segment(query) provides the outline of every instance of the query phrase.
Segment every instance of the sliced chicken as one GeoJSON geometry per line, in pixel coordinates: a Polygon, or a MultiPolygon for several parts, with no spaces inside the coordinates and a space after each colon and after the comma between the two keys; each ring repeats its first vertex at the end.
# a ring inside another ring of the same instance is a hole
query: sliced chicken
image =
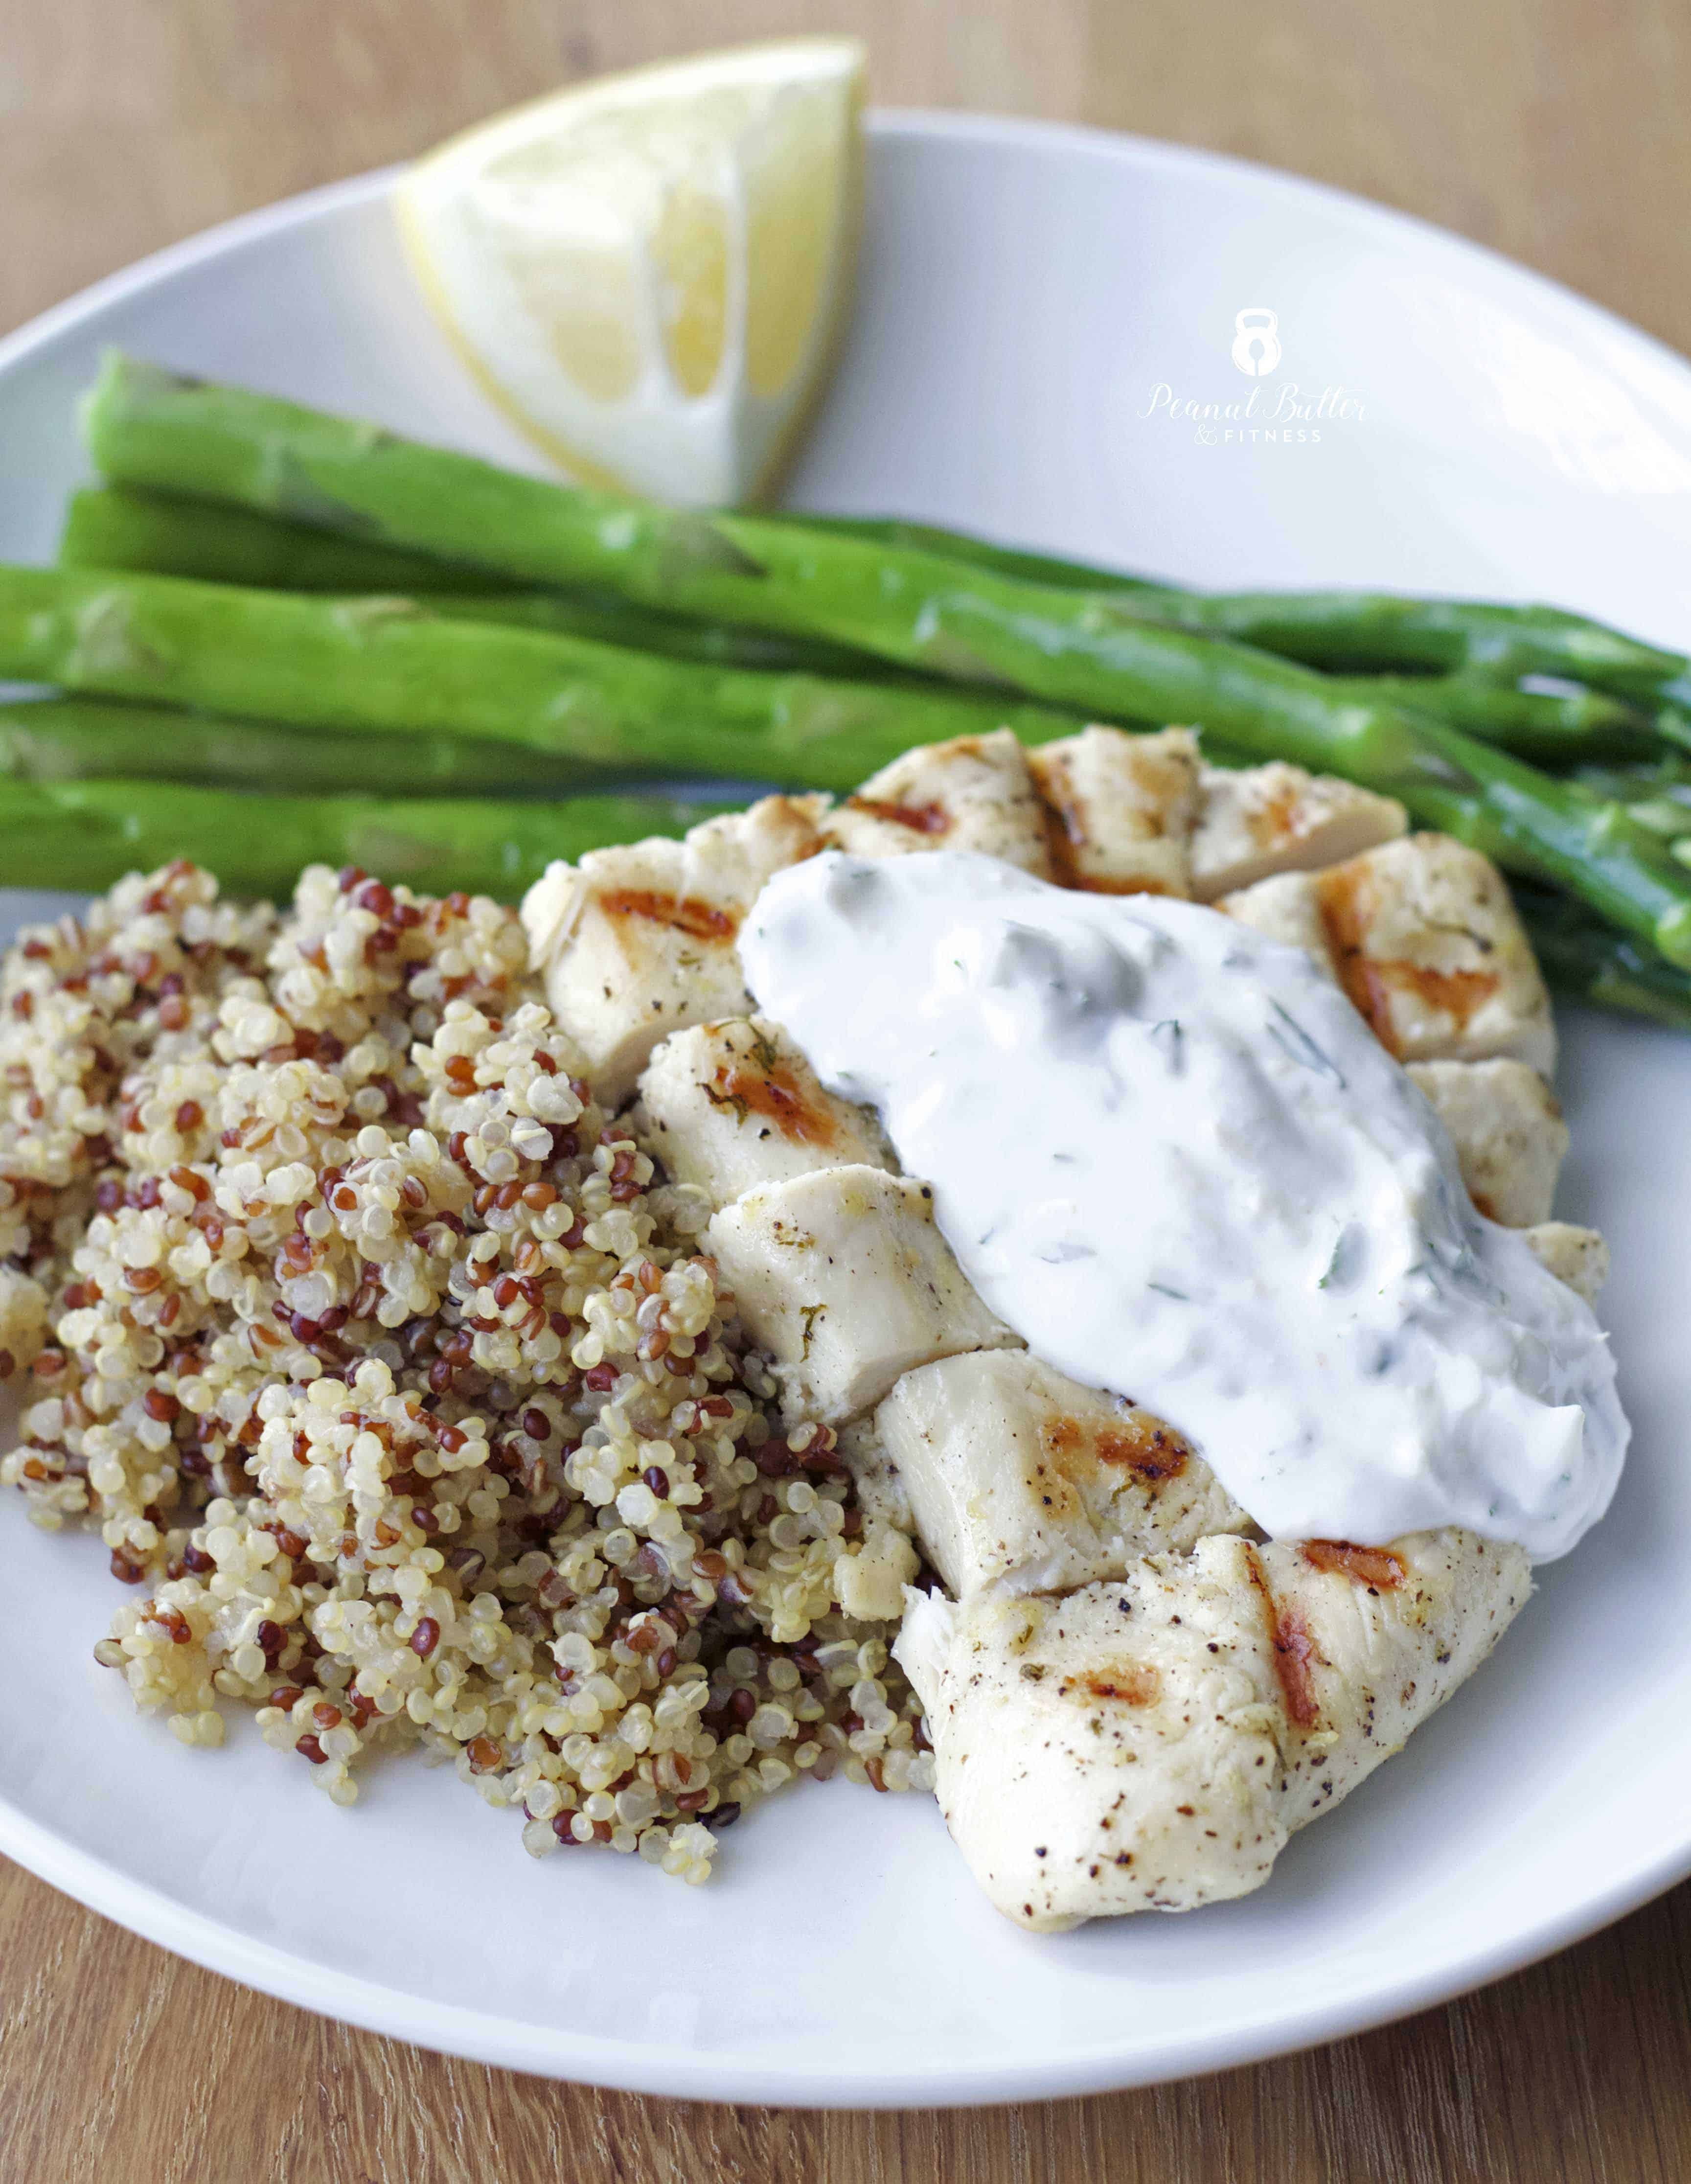
{"type": "Polygon", "coordinates": [[[914,749],[871,777],[832,813],[826,827],[829,841],[850,854],[882,857],[939,849],[970,850],[994,856],[1045,878],[1053,878],[1045,821],[1024,749],[1015,734],[1007,729],[914,749]]]}
{"type": "Polygon", "coordinates": [[[1154,1908],[1176,1910],[1245,1893],[1265,1881],[1288,1832],[1282,1817],[1281,1696],[1272,1644],[1254,1602],[1252,1548],[1243,1539],[1203,1540],[1189,1556],[1143,1559],[1121,1580],[1091,1585],[1061,1597],[979,1595],[958,1606],[937,1595],[912,1595],[895,1653],[922,1702],[935,1753],[937,1795],[953,1838],[990,1901],[1019,1925],[1060,1930],[1087,1919],[1154,1908]]]}
{"type": "Polygon", "coordinates": [[[1256,929],[1305,948],[1334,976],[1390,1052],[1403,1061],[1516,1057],[1548,1077],[1555,1064],[1555,1033],[1548,992],[1502,877],[1485,856],[1447,836],[1419,833],[1316,873],[1281,876],[1224,899],[1217,907],[1256,929]]]}
{"type": "Polygon", "coordinates": [[[1499,1058],[1477,1062],[1443,1061],[1410,1064],[1408,1073],[1428,1100],[1453,1142],[1467,1193],[1479,1212],[1504,1226],[1525,1228],[1549,1221],[1560,1167],[1569,1147],[1569,1132],[1554,1094],[1537,1071],[1514,1059],[1499,1058]]]}
{"type": "Polygon", "coordinates": [[[854,1165],[893,1169],[896,1165],[871,1112],[836,1098],[823,1089],[808,1060],[777,1025],[754,1017],[696,1026],[674,1034],[657,1049],[642,1076],[634,1123],[648,1148],[675,1180],[702,1189],[715,1206],[725,1204],[750,1189],[826,1167],[854,1165]]]}
{"type": "Polygon", "coordinates": [[[1205,1535],[1246,1529],[1249,1521],[1178,1434],[1150,1414],[1072,1381],[1026,1351],[997,1350],[954,1357],[905,1373],[879,1407],[875,1421],[881,1446],[897,1468],[930,1562],[959,1597],[993,1586],[1015,1591],[1062,1591],[1103,1577],[1118,1577],[1148,1552],[1188,1549],[1205,1535]]]}
{"type": "Polygon", "coordinates": [[[1182,897],[1190,894],[1190,841],[1199,807],[1199,765],[1196,734],[1186,727],[1135,735],[1114,727],[1090,726],[1077,734],[1029,751],[1028,760],[1039,793],[1050,813],[1054,872],[1061,883],[1097,892],[1152,892],[1182,897]]]}
{"type": "Polygon", "coordinates": [[[1339,981],[1388,1050],[1405,1060],[1513,1056],[1549,1076],[1555,1067],[1555,1034],[1548,992],[1502,876],[1482,854],[1447,836],[1423,832],[1325,871],[1318,878],[1321,912],[1339,981]]]}
{"type": "Polygon", "coordinates": [[[1338,974],[1323,916],[1317,875],[1299,872],[1273,875],[1219,900],[1214,907],[1269,939],[1304,950],[1327,976],[1338,983],[1338,974]]]}
{"type": "Polygon", "coordinates": [[[1531,1591],[1527,1557],[1518,1548],[1449,1531],[1408,1536],[1382,1550],[1327,1542],[1253,1544],[1235,1536],[1201,1540],[1190,1555],[1148,1557],[1119,1581],[1093,1584],[1060,1598],[978,1595],[961,1604],[912,1593],[896,1653],[923,1702],[936,1754],[937,1792],[953,1836],[989,1898],[1017,1923],[1043,1930],[1146,1908],[1182,1911],[1260,1886],[1289,1833],[1347,1795],[1475,1669],[1531,1591]]]}
{"type": "Polygon", "coordinates": [[[1522,1549],[1453,1528],[1404,1536],[1385,1549],[1328,1541],[1272,1541],[1256,1550],[1262,1615],[1271,1630],[1282,1689],[1286,1783],[1281,1815],[1289,1832],[1338,1802],[1387,1758],[1482,1663],[1531,1592],[1530,1563],[1522,1549]]]}
{"type": "Polygon", "coordinates": [[[1524,1240],[1545,1268],[1594,1305],[1610,1273],[1610,1251],[1599,1232],[1586,1227],[1554,1220],[1539,1223],[1524,1231],[1524,1240]]]}
{"type": "Polygon", "coordinates": [[[626,1100],[656,1043],[681,1026],[752,1012],[734,945],[741,922],[768,878],[823,846],[819,827],[829,805],[826,797],[776,797],[694,827],[680,842],[658,838],[588,852],[576,866],[554,863],[530,889],[521,906],[533,964],[542,974],[553,1013],[581,1047],[596,1095],[611,1107],[626,1100]]]}
{"type": "Polygon", "coordinates": [[[1195,899],[1207,902],[1252,885],[1275,872],[1313,870],[1360,853],[1405,833],[1408,817],[1401,805],[1333,777],[1315,776],[1281,760],[1240,771],[1204,766],[1201,769],[1198,815],[1191,847],[1191,888],[1195,899]]]}
{"type": "Polygon", "coordinates": [[[865,1165],[823,1170],[751,1190],[718,1212],[706,1230],[706,1249],[715,1256],[749,1333],[770,1356],[786,1417],[838,1426],[877,1405],[903,1373],[940,1357],[1017,1340],[985,1306],[969,1284],[935,1224],[930,1187],[865,1165]]]}

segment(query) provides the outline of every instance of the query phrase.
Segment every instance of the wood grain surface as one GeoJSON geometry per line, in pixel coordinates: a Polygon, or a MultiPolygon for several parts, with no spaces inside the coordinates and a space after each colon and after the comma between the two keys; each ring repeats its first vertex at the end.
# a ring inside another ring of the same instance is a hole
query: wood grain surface
{"type": "MultiPolygon", "coordinates": [[[[476,115],[594,70],[736,38],[849,26],[870,38],[878,98],[1087,120],[1226,149],[1333,181],[1454,227],[1564,280],[1683,348],[1691,348],[1691,9],[1674,0],[0,0],[0,330],[157,245],[292,191],[415,152],[476,115]]],[[[300,2014],[173,1960],[0,1862],[0,2177],[7,2184],[525,2184],[536,2178],[626,2184],[1683,2184],[1691,2176],[1691,1892],[1683,1890],[1545,1966],[1405,2025],[1228,2076],[1078,2103],[949,2114],[821,2115],[681,2104],[567,2087],[447,2060],[300,2014]]]]}

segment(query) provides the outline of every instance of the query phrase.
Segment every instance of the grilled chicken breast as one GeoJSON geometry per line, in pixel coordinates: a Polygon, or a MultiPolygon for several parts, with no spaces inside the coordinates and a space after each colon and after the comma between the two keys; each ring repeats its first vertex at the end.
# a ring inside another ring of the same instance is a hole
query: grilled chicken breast
{"type": "Polygon", "coordinates": [[[1607,1268],[1601,1238],[1548,1217],[1568,1134],[1546,1080],[1555,1055],[1548,995],[1500,876],[1478,853],[1439,835],[1410,834],[1399,805],[1280,763],[1237,772],[1203,766],[1192,733],[1091,727],[1026,755],[1008,732],[910,752],[846,800],[776,797],[670,841],[598,852],[547,873],[523,911],[557,1015],[581,1044],[599,1097],[620,1102],[640,1084],[634,1123],[653,1155],[716,1206],[706,1238],[779,1382],[787,1418],[831,1424],[859,1477],[869,1534],[852,1563],[852,1613],[892,1618],[915,1569],[911,1523],[948,1593],[906,1591],[898,1654],[926,1708],[939,1798],[953,1836],[993,1903],[1021,1925],[1048,1930],[1128,1910],[1188,1908],[1260,1886],[1288,1836],[1360,1783],[1482,1660],[1531,1591],[1522,1551],[1455,1529],[1379,1543],[1265,1540],[1176,1429],[1124,1401],[1078,1385],[1033,1357],[977,1298],[936,1226],[927,1186],[903,1174],[873,1116],[829,1095],[781,1027],[754,1015],[734,947],[742,919],[773,872],[832,845],[871,855],[971,848],[1080,889],[1188,894],[1311,954],[1410,1072],[1451,1137],[1466,1186],[1482,1212],[1521,1231],[1547,1267],[1589,1296],[1607,1268]]]}
{"type": "Polygon", "coordinates": [[[960,1602],[913,1593],[895,1652],[922,1701],[937,1757],[936,1790],[950,1831],[990,1900],[1015,1922],[1043,1931],[1139,1909],[1184,1910],[1259,1886],[1290,1833],[1337,1802],[1394,1751],[1483,1659],[1531,1591],[1527,1561],[1521,1549],[1449,1529],[1368,1549],[1325,1541],[1256,1545],[1238,1536],[1200,1539],[1188,1554],[1143,1557],[1121,1579],[1033,1598],[979,1590],[960,1602]]]}

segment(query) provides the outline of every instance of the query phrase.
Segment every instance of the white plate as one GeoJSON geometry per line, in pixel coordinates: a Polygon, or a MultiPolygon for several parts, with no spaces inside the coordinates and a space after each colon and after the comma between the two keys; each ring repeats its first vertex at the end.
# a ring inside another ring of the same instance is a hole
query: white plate
{"type": "MultiPolygon", "coordinates": [[[[513,1820],[413,1763],[382,1770],[354,1813],[340,1813],[247,1730],[216,1756],[178,1748],[89,1655],[117,1598],[96,1542],[41,1535],[0,1505],[0,1847],[86,1903],[166,1946],[276,1994],[399,2036],[505,2065],[677,2095],[786,2103],[914,2104],[1071,2094],[1231,2065],[1414,2010],[1508,1970],[1621,1914],[1691,1869],[1691,1497],[1684,1461],[1691,1045],[1665,1034],[1574,1018],[1564,1083],[1575,1136],[1563,1210],[1609,1230],[1618,1269],[1607,1301],[1638,1439],[1614,1513],[1576,1557],[1553,1568],[1494,1663],[1339,1813],[1296,1839],[1266,1888],[1239,1903],[1035,1940],[1001,1921],[974,1889],[929,1802],[815,1786],[776,1800],[727,1840],[720,1880],[687,1892],[620,1858],[528,1860],[513,1820]]],[[[864,289],[845,365],[795,483],[813,504],[906,511],[1207,582],[1363,582],[1555,599],[1672,641],[1691,638],[1691,370],[1593,307],[1458,241],[1313,187],[1188,151],[1023,123],[904,116],[876,125],[864,289]],[[1304,421],[1305,439],[1205,437],[1152,398],[1271,407],[1293,382],[1309,400],[1342,387],[1363,412],[1304,421]],[[1257,380],[1231,360],[1237,315],[1277,313],[1280,367],[1257,380]]],[[[520,461],[525,452],[468,386],[410,292],[375,176],[281,206],[148,262],[0,345],[0,554],[44,556],[77,461],[70,405],[107,342],[520,461]]]]}

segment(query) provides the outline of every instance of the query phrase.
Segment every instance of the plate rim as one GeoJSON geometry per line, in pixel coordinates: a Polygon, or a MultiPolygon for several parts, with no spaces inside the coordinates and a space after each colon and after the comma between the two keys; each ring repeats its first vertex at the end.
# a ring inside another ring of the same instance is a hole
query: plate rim
{"type": "MultiPolygon", "coordinates": [[[[1347,189],[1237,154],[1088,124],[948,109],[871,107],[865,113],[867,132],[878,139],[945,139],[1065,152],[1124,165],[1232,178],[1287,199],[1336,210],[1355,226],[1453,253],[1494,280],[1505,281],[1589,331],[1592,326],[1691,388],[1691,356],[1561,281],[1438,223],[1347,189]]],[[[400,160],[312,187],[225,219],[118,268],[0,336],[0,375],[109,308],[176,276],[312,218],[382,196],[411,163],[400,160]]]]}
{"type": "MultiPolygon", "coordinates": [[[[1410,1978],[1343,1994],[1269,2022],[1260,2019],[1126,2053],[1106,2045],[1017,2068],[993,2064],[911,2067],[793,2064],[754,2051],[698,2050],[552,2029],[420,1996],[301,1958],[190,1908],[55,1833],[0,1794],[0,1852],[89,1908],[176,1955],[292,2004],[432,2050],[505,2068],[646,2094],[723,2103],[846,2109],[991,2105],[1123,2090],[1242,2066],[1360,2033],[1449,2001],[1533,1964],[1628,1914],[1691,1874],[1691,1819],[1681,1841],[1551,1917],[1410,1978]]],[[[1316,180],[1223,153],[1081,124],[932,109],[874,109],[867,121],[876,137],[1022,147],[1179,176],[1221,177],[1342,215],[1352,225],[1456,255],[1590,332],[1594,328],[1691,389],[1691,363],[1666,343],[1560,281],[1432,222],[1316,180]]],[[[319,217],[381,198],[403,168],[396,164],[331,182],[227,219],[119,269],[0,337],[0,402],[5,376],[53,343],[160,284],[319,217]]]]}

